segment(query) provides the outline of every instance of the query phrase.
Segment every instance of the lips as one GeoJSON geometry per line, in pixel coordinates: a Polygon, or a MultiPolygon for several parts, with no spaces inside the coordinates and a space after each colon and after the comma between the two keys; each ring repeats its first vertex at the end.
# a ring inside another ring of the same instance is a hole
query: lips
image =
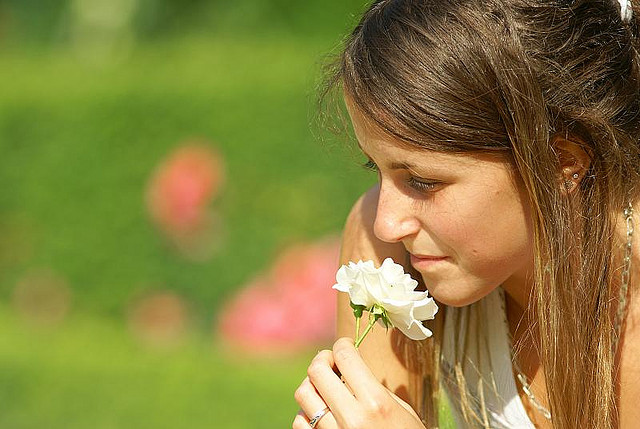
{"type": "Polygon", "coordinates": [[[449,258],[446,256],[440,256],[432,255],[416,254],[410,253],[411,260],[411,264],[416,268],[426,268],[447,260],[449,258]]]}
{"type": "Polygon", "coordinates": [[[417,258],[417,259],[432,260],[436,260],[444,259],[448,258],[445,256],[425,255],[424,255],[411,253],[411,256],[417,258]]]}

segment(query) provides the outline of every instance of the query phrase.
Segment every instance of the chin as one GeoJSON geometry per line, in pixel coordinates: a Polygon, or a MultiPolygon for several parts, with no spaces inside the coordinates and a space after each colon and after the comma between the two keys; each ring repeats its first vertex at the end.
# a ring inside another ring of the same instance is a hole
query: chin
{"type": "Polygon", "coordinates": [[[449,284],[429,283],[425,278],[425,283],[430,295],[439,303],[449,306],[456,307],[463,307],[474,303],[482,299],[494,290],[497,286],[489,287],[462,287],[449,284]]]}
{"type": "Polygon", "coordinates": [[[463,307],[474,303],[478,301],[478,299],[472,299],[468,297],[451,296],[447,295],[433,294],[432,292],[432,297],[439,303],[447,306],[454,307],[463,307]]]}

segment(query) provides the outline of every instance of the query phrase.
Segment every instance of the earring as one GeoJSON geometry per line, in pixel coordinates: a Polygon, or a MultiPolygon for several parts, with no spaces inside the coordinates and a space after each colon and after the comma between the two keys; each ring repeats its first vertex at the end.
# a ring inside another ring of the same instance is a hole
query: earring
{"type": "Polygon", "coordinates": [[[579,178],[579,174],[578,173],[574,173],[572,176],[573,179],[576,180],[579,178]]]}

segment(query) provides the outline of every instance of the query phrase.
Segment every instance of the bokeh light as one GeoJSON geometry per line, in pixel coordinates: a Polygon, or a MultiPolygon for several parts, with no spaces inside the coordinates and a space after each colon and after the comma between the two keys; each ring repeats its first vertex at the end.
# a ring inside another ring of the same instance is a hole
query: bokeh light
{"type": "Polygon", "coordinates": [[[320,345],[328,345],[335,334],[335,312],[336,293],[331,287],[335,282],[336,268],[338,264],[339,246],[337,239],[333,238],[314,243],[295,245],[285,250],[277,259],[273,267],[267,272],[261,274],[242,289],[226,306],[221,314],[219,325],[220,334],[229,346],[240,349],[248,354],[276,356],[309,350],[320,345]]]}
{"type": "Polygon", "coordinates": [[[30,326],[41,328],[52,328],[61,323],[70,310],[71,302],[71,294],[66,279],[49,268],[32,270],[26,273],[24,277],[19,280],[13,292],[12,301],[13,308],[30,326]]]}
{"type": "Polygon", "coordinates": [[[129,312],[129,327],[138,339],[149,346],[162,348],[178,346],[183,340],[188,328],[188,309],[184,300],[174,293],[167,291],[156,291],[137,298],[131,305],[129,312]]]}
{"type": "Polygon", "coordinates": [[[185,142],[169,154],[156,169],[148,186],[146,199],[148,210],[154,222],[164,235],[184,256],[196,260],[205,260],[211,257],[217,248],[221,246],[223,231],[221,218],[212,208],[212,201],[221,191],[225,178],[222,158],[212,146],[204,143],[185,142]]]}

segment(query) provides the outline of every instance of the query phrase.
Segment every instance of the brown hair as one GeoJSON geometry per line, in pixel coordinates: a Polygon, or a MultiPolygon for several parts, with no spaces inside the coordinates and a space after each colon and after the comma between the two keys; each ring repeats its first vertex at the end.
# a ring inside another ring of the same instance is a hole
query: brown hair
{"type": "MultiPolygon", "coordinates": [[[[370,6],[345,42],[345,47],[330,78],[328,89],[341,87],[350,100],[383,131],[406,144],[443,152],[500,151],[510,155],[529,195],[534,229],[535,274],[532,307],[539,335],[539,353],[544,369],[553,422],[555,428],[607,428],[615,426],[614,322],[609,315],[615,312],[621,248],[612,238],[623,206],[638,198],[640,175],[640,102],[639,9],[636,4],[631,22],[623,22],[617,0],[460,0],[455,2],[431,0],[377,0],[370,6]],[[559,161],[550,139],[557,134],[579,136],[592,158],[588,174],[582,181],[578,198],[569,198],[558,185],[559,161]]],[[[468,417],[470,426],[483,426],[482,419],[468,417]]]]}

